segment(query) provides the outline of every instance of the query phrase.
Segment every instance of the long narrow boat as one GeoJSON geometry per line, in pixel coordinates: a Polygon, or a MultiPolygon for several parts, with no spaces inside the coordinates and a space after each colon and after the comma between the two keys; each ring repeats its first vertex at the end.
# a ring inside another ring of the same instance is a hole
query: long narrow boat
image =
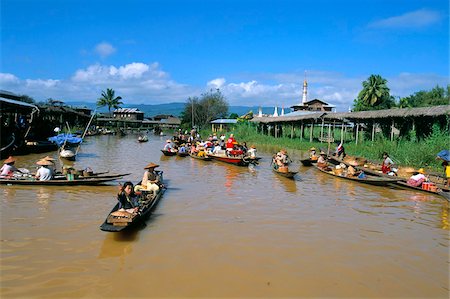
{"type": "Polygon", "coordinates": [[[239,156],[228,156],[224,155],[206,154],[214,160],[216,160],[222,162],[239,166],[248,166],[251,162],[251,160],[241,155],[239,156]]]}
{"type": "MultiPolygon", "coordinates": [[[[77,178],[78,180],[82,180],[96,178],[102,179],[107,178],[113,179],[120,178],[130,175],[132,173],[126,173],[122,174],[94,174],[87,176],[78,176],[77,178]]],[[[52,179],[57,180],[66,180],[66,176],[61,174],[62,175],[57,175],[52,179]]]]}
{"type": "Polygon", "coordinates": [[[206,161],[211,161],[212,159],[211,157],[207,156],[200,156],[190,153],[189,152],[189,156],[192,158],[206,161]]]}
{"type": "Polygon", "coordinates": [[[287,172],[282,172],[277,169],[276,170],[274,166],[271,167],[273,171],[274,172],[279,175],[287,178],[293,178],[298,172],[289,171],[287,172]]]}
{"type": "MultiPolygon", "coordinates": [[[[149,217],[151,211],[155,208],[162,196],[165,191],[165,187],[159,189],[157,193],[152,193],[142,192],[141,197],[141,205],[139,208],[139,212],[135,214],[125,212],[120,215],[114,215],[119,209],[119,203],[116,204],[110,212],[100,228],[102,231],[113,232],[119,232],[127,229],[145,221],[145,219],[149,217]]],[[[162,183],[162,170],[158,174],[162,183]]]]}
{"type": "Polygon", "coordinates": [[[167,156],[175,156],[176,154],[176,152],[169,151],[165,150],[161,150],[164,155],[167,156]]]}
{"type": "MultiPolygon", "coordinates": [[[[421,187],[417,187],[407,184],[407,179],[402,177],[396,177],[390,176],[381,172],[365,167],[361,166],[352,166],[363,171],[367,174],[371,175],[390,179],[394,180],[393,185],[392,186],[401,188],[405,189],[409,189],[432,194],[439,195],[450,201],[450,189],[440,184],[436,184],[440,190],[436,192],[429,190],[422,189],[421,187]]],[[[333,157],[334,158],[330,158],[336,162],[343,163],[349,166],[350,164],[338,159],[333,157]]]]}
{"type": "Polygon", "coordinates": [[[177,156],[181,157],[185,157],[189,155],[189,153],[187,152],[177,152],[177,154],[176,152],[177,156]]]}
{"type": "Polygon", "coordinates": [[[349,177],[342,175],[335,174],[335,173],[331,171],[327,171],[317,166],[313,166],[317,169],[322,172],[338,178],[349,180],[371,185],[380,186],[388,186],[396,182],[397,181],[389,178],[385,178],[369,175],[367,173],[365,178],[352,177],[349,177]]]}
{"type": "Polygon", "coordinates": [[[447,190],[449,189],[441,189],[439,188],[437,192],[433,191],[424,189],[421,188],[423,187],[418,187],[412,186],[402,181],[396,181],[395,184],[396,188],[398,186],[405,189],[410,189],[418,191],[441,196],[450,201],[450,192],[447,190]]]}
{"type": "Polygon", "coordinates": [[[99,185],[116,180],[118,178],[87,178],[85,179],[79,179],[69,180],[59,179],[55,179],[44,181],[25,179],[0,179],[0,184],[7,185],[21,185],[54,186],[67,186],[90,185],[99,185]]]}
{"type": "Polygon", "coordinates": [[[314,160],[310,158],[306,158],[308,159],[303,159],[299,161],[305,166],[313,166],[313,163],[314,165],[317,161],[317,159],[314,160]]]}

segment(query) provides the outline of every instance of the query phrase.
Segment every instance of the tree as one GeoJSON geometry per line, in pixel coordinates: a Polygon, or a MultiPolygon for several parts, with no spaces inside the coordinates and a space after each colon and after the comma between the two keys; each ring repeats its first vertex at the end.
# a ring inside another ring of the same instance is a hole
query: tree
{"type": "Polygon", "coordinates": [[[387,85],[387,80],[383,78],[379,75],[371,75],[367,80],[362,82],[363,89],[359,93],[357,98],[354,102],[354,111],[374,110],[387,109],[391,108],[395,103],[394,98],[390,96],[390,91],[387,85]]]}
{"type": "Polygon", "coordinates": [[[200,98],[196,97],[192,97],[188,98],[185,108],[181,115],[182,117],[182,122],[186,128],[187,127],[194,125],[200,128],[204,127],[209,124],[212,120],[219,118],[225,118],[228,114],[228,104],[226,100],[218,88],[215,91],[211,90],[204,94],[202,94],[200,98]]]}
{"type": "Polygon", "coordinates": [[[399,107],[403,107],[403,103],[408,103],[408,107],[423,107],[441,105],[448,105],[450,101],[450,85],[447,85],[447,89],[442,88],[444,87],[437,86],[429,91],[422,90],[404,98],[400,98],[399,107]]]}
{"type": "Polygon", "coordinates": [[[111,114],[111,108],[118,109],[123,104],[120,100],[123,98],[119,96],[115,97],[115,92],[113,89],[107,88],[106,92],[102,90],[102,96],[98,99],[97,104],[98,107],[103,107],[107,106],[108,108],[109,114],[111,114]]]}
{"type": "Polygon", "coordinates": [[[34,99],[30,97],[27,95],[21,95],[19,99],[19,101],[25,102],[26,103],[33,104],[35,103],[34,99]]]}
{"type": "Polygon", "coordinates": [[[228,118],[232,119],[236,119],[240,117],[239,116],[237,113],[231,113],[228,118]]]}

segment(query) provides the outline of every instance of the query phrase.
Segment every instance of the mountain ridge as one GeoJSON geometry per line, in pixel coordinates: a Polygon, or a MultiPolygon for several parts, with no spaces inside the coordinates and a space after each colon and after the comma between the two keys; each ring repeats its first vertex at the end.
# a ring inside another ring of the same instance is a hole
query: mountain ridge
{"type": "MultiPolygon", "coordinates": [[[[185,103],[179,102],[172,102],[170,103],[149,105],[147,104],[143,104],[123,105],[122,108],[136,108],[143,112],[144,112],[144,117],[152,117],[161,114],[166,114],[173,115],[179,117],[182,111],[184,111],[185,103]]],[[[234,113],[238,114],[240,116],[245,114],[252,110],[254,114],[258,114],[259,106],[229,106],[229,114],[234,113]]],[[[74,107],[85,107],[94,110],[97,108],[96,103],[85,102],[81,101],[74,101],[70,102],[66,102],[67,105],[74,107]]],[[[261,107],[263,114],[272,114],[274,111],[274,107],[261,107]]],[[[96,110],[99,112],[108,112],[108,110],[105,106],[96,110]]]]}

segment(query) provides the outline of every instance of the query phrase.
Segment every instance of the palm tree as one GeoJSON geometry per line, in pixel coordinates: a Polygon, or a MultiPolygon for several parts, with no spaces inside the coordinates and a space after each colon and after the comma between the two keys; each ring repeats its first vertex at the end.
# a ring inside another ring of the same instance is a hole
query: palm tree
{"type": "Polygon", "coordinates": [[[102,90],[102,95],[103,96],[98,99],[97,104],[98,107],[102,107],[106,106],[108,107],[109,115],[111,114],[111,108],[118,109],[120,104],[121,105],[123,104],[120,100],[123,98],[119,96],[115,97],[115,92],[113,89],[107,88],[106,92],[102,90]]]}
{"type": "Polygon", "coordinates": [[[390,98],[390,91],[387,85],[387,80],[383,78],[379,75],[371,75],[368,79],[362,83],[363,87],[358,96],[358,100],[365,104],[367,106],[377,106],[390,98]]]}

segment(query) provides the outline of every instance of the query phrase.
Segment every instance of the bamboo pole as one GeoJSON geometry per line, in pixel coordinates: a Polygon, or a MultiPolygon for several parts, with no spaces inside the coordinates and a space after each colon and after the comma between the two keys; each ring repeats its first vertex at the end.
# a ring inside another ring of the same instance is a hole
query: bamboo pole
{"type": "Polygon", "coordinates": [[[292,122],[291,127],[291,139],[295,138],[294,137],[294,125],[292,122]]]}
{"type": "Polygon", "coordinates": [[[344,120],[343,120],[341,128],[341,143],[343,143],[344,137],[344,124],[345,124],[344,120]]]}
{"type": "Polygon", "coordinates": [[[314,141],[313,140],[313,133],[314,125],[314,121],[311,122],[310,138],[310,142],[314,141]]]}
{"type": "Polygon", "coordinates": [[[374,121],[373,120],[372,129],[372,142],[374,142],[375,129],[375,125],[376,125],[374,121]]]}
{"type": "Polygon", "coordinates": [[[301,129],[300,136],[300,140],[303,141],[304,129],[304,125],[302,120],[301,122],[301,129]]]}
{"type": "Polygon", "coordinates": [[[355,138],[356,140],[356,144],[358,144],[358,140],[359,130],[359,123],[357,123],[356,132],[356,138],[355,138]]]}
{"type": "Polygon", "coordinates": [[[393,141],[394,133],[393,129],[394,131],[394,120],[392,120],[391,129],[391,141],[393,141]]]}
{"type": "Polygon", "coordinates": [[[324,118],[322,118],[321,131],[320,140],[321,144],[323,141],[323,134],[324,122],[324,118]]]}

